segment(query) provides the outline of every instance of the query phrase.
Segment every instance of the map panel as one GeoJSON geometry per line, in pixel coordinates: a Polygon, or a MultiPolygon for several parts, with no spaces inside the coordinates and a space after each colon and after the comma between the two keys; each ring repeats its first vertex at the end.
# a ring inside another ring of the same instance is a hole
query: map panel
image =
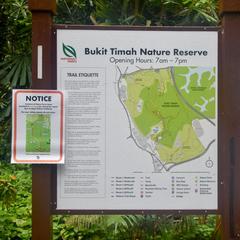
{"type": "Polygon", "coordinates": [[[26,152],[50,152],[51,140],[51,118],[50,114],[28,114],[26,117],[26,152]]]}
{"type": "Polygon", "coordinates": [[[170,67],[154,69],[141,69],[134,72],[122,74],[118,82],[119,99],[127,114],[131,132],[130,136],[138,147],[150,154],[153,159],[153,163],[161,163],[156,165],[155,171],[168,170],[174,166],[188,161],[196,159],[205,154],[215,139],[211,139],[205,146],[201,141],[200,137],[205,134],[200,122],[203,119],[207,120],[208,124],[215,126],[215,96],[216,92],[215,81],[215,67],[207,67],[185,66],[183,67],[170,67]]]}

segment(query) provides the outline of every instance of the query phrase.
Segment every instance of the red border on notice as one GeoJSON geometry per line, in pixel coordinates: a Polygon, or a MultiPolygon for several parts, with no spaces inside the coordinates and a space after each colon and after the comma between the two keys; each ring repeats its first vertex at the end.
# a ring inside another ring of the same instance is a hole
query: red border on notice
{"type": "Polygon", "coordinates": [[[63,93],[60,91],[54,90],[31,90],[33,91],[25,90],[16,90],[14,94],[14,119],[13,117],[14,125],[14,134],[13,139],[14,137],[13,146],[13,159],[18,163],[47,163],[45,164],[52,163],[57,163],[61,161],[63,157],[63,109],[64,105],[63,100],[63,93]],[[39,93],[56,94],[60,94],[60,119],[60,158],[56,160],[33,160],[29,160],[17,159],[16,156],[17,155],[16,153],[17,133],[17,119],[16,121],[17,115],[17,95],[20,93],[39,93]]]}

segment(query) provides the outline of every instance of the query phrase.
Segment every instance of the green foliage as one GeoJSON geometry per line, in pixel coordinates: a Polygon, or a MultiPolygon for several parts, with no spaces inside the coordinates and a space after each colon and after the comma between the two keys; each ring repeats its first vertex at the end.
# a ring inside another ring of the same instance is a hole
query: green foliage
{"type": "Polygon", "coordinates": [[[12,178],[8,179],[0,179],[0,200],[2,203],[2,208],[6,207],[8,209],[11,204],[11,203],[15,201],[16,197],[16,190],[13,185],[12,182],[12,180],[15,178],[12,178]]]}
{"type": "Polygon", "coordinates": [[[92,23],[90,18],[91,12],[92,12],[94,8],[93,4],[91,0],[59,0],[57,3],[57,14],[55,18],[55,22],[58,24],[72,24],[76,23],[81,24],[90,24],[92,23]]]}
{"type": "Polygon", "coordinates": [[[7,161],[10,159],[11,145],[10,147],[11,137],[11,123],[10,119],[11,113],[11,88],[8,86],[1,86],[0,84],[0,113],[1,111],[0,118],[0,137],[1,141],[0,154],[0,160],[3,161],[7,161]]]}
{"type": "Polygon", "coordinates": [[[150,25],[157,26],[162,25],[166,26],[177,25],[191,25],[216,25],[218,22],[217,7],[217,0],[161,0],[163,1],[155,0],[136,0],[132,1],[126,0],[95,0],[94,3],[96,11],[92,13],[94,17],[96,24],[121,25],[150,25]]]}
{"type": "Polygon", "coordinates": [[[16,188],[14,187],[15,183],[16,177],[12,172],[7,166],[6,164],[0,163],[0,207],[4,209],[7,208],[9,208],[12,203],[15,202],[16,196],[16,188]]]}
{"type": "Polygon", "coordinates": [[[89,239],[120,240],[132,240],[130,239],[139,240],[177,240],[175,239],[184,240],[212,240],[217,239],[215,232],[216,216],[200,216],[196,217],[192,216],[178,216],[170,215],[166,216],[148,215],[128,215],[106,216],[88,216],[58,216],[54,218],[54,239],[57,240],[80,239],[85,240],[89,239]],[[202,219],[206,219],[203,222],[202,219]]]}
{"type": "Polygon", "coordinates": [[[0,240],[15,239],[31,239],[31,174],[30,167],[25,165],[9,165],[1,163],[0,166],[0,217],[0,240]],[[3,182],[5,186],[1,186],[1,182],[3,182]],[[5,191],[2,191],[3,187],[5,191]]]}
{"type": "Polygon", "coordinates": [[[1,35],[0,40],[0,101],[1,99],[0,108],[1,112],[0,119],[1,128],[0,129],[0,136],[1,142],[0,159],[3,161],[9,161],[10,157],[11,123],[11,89],[16,88],[29,88],[31,81],[31,15],[27,7],[27,0],[0,0],[1,5],[0,19],[1,23],[0,25],[3,29],[4,34],[1,35]]]}
{"type": "MultiPolygon", "coordinates": [[[[71,216],[54,216],[53,221],[53,239],[58,240],[124,240],[176,240],[215,240],[220,239],[219,232],[220,220],[218,216],[199,216],[153,215],[75,215],[71,216]]],[[[31,239],[31,170],[29,166],[25,165],[11,165],[0,163],[0,189],[2,189],[1,182],[4,182],[4,186],[5,192],[1,191],[0,200],[0,240],[15,239],[31,239]]]]}
{"type": "Polygon", "coordinates": [[[166,0],[164,4],[168,7],[169,11],[171,8],[170,14],[171,15],[166,18],[168,18],[173,22],[168,22],[169,25],[189,25],[193,26],[200,25],[217,25],[219,20],[218,18],[217,9],[217,0],[181,0],[183,1],[175,0],[166,0]],[[174,20],[174,15],[176,18],[176,20],[174,20]]]}
{"type": "Polygon", "coordinates": [[[83,216],[58,216],[54,217],[53,226],[53,239],[58,240],[65,240],[69,239],[73,240],[74,239],[89,240],[89,239],[93,240],[108,239],[108,232],[106,227],[105,226],[104,221],[105,217],[103,216],[85,216],[81,215],[83,216]]]}
{"type": "Polygon", "coordinates": [[[7,41],[1,45],[1,50],[4,54],[5,58],[12,54],[18,55],[26,52],[26,50],[29,54],[31,47],[31,35],[29,34],[31,29],[31,14],[28,9],[26,0],[0,0],[2,2],[1,5],[2,10],[1,14],[5,21],[6,30],[4,33],[6,37],[7,41]]]}
{"type": "Polygon", "coordinates": [[[127,0],[59,0],[58,2],[57,15],[55,19],[55,23],[75,24],[113,25],[148,25],[157,26],[188,25],[192,26],[201,25],[217,25],[219,20],[217,13],[217,0],[137,0],[131,1],[127,0]]]}

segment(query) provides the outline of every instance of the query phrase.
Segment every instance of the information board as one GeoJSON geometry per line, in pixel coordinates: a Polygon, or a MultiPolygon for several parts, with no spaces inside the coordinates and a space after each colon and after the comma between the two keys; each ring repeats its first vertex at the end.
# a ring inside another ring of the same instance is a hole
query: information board
{"type": "Polygon", "coordinates": [[[101,210],[218,210],[218,127],[217,100],[218,44],[218,32],[209,30],[161,31],[152,30],[96,29],[81,29],[57,29],[57,88],[66,92],[66,165],[58,166],[57,181],[57,209],[101,210]]]}
{"type": "Polygon", "coordinates": [[[18,90],[13,90],[12,107],[13,111],[12,120],[12,156],[11,161],[12,163],[51,164],[64,164],[64,99],[62,91],[46,90],[24,90],[20,89],[18,90]]]}

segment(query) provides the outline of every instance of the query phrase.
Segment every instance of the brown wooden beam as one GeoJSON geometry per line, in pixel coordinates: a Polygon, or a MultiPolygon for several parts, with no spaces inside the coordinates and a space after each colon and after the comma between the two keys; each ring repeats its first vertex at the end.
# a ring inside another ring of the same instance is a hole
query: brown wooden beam
{"type": "Polygon", "coordinates": [[[220,14],[229,13],[229,12],[234,13],[239,13],[240,11],[240,1],[238,0],[220,0],[219,2],[219,6],[220,14]]]}
{"type": "Polygon", "coordinates": [[[56,14],[56,0],[29,0],[28,4],[29,6],[30,11],[47,11],[53,14],[56,14]]]}
{"type": "Polygon", "coordinates": [[[36,11],[32,13],[32,87],[38,89],[52,89],[56,87],[56,80],[53,79],[54,74],[54,70],[52,67],[54,59],[53,59],[53,47],[54,49],[52,38],[52,30],[53,32],[52,25],[52,14],[46,10],[46,12],[42,11],[38,12],[36,11]],[[37,74],[37,48],[40,44],[43,48],[43,75],[42,79],[38,79],[37,74]]]}
{"type": "MultiPolygon", "coordinates": [[[[53,56],[54,48],[53,44],[52,25],[53,27],[52,19],[56,9],[56,0],[29,0],[29,7],[32,12],[32,88],[37,89],[54,89],[56,86],[56,81],[54,77],[54,65],[55,67],[53,56]],[[38,46],[42,47],[42,76],[40,79],[37,72],[38,71],[37,50],[38,46]]],[[[48,240],[52,239],[52,198],[51,200],[52,192],[52,170],[55,166],[47,165],[33,165],[32,168],[32,240],[48,240]]]]}
{"type": "Polygon", "coordinates": [[[51,211],[52,207],[51,198],[51,173],[52,171],[51,166],[41,165],[33,165],[32,168],[32,240],[43,240],[41,239],[52,240],[52,215],[51,211]]]}
{"type": "Polygon", "coordinates": [[[225,1],[222,1],[223,5],[222,12],[222,31],[221,50],[222,54],[221,58],[220,81],[219,91],[220,119],[220,127],[219,132],[220,138],[219,145],[219,155],[222,168],[221,175],[221,180],[223,188],[220,200],[221,202],[222,225],[223,237],[224,240],[236,239],[240,239],[240,189],[239,185],[240,181],[240,126],[239,122],[240,116],[240,65],[240,50],[239,46],[240,38],[240,32],[239,28],[240,24],[240,1],[232,0],[225,1]]]}

